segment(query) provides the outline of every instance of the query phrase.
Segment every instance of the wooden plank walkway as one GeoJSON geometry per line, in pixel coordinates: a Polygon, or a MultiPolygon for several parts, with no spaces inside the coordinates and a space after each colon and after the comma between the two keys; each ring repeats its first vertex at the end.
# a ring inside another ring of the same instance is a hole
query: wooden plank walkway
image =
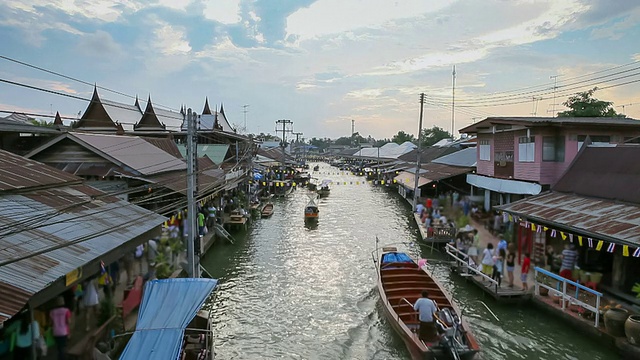
{"type": "Polygon", "coordinates": [[[430,235],[428,230],[421,221],[419,213],[413,213],[416,224],[419,230],[422,241],[426,243],[440,243],[438,244],[448,243],[454,240],[455,236],[455,229],[448,227],[432,227],[432,232],[430,235]]]}
{"type": "Polygon", "coordinates": [[[525,291],[519,287],[508,287],[504,278],[499,288],[497,282],[475,268],[470,266],[467,261],[467,255],[461,252],[449,243],[445,247],[447,253],[453,261],[452,266],[457,273],[473,283],[486,293],[499,301],[518,301],[529,298],[532,293],[532,289],[525,291]]]}

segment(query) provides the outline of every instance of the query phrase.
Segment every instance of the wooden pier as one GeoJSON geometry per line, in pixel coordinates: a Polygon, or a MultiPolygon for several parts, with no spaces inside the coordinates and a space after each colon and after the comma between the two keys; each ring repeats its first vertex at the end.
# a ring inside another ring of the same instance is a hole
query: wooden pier
{"type": "Polygon", "coordinates": [[[454,240],[455,236],[456,229],[448,226],[434,226],[429,228],[425,227],[420,218],[420,214],[414,213],[414,218],[420,232],[421,240],[426,243],[432,243],[432,245],[452,242],[454,240]]]}
{"type": "Polygon", "coordinates": [[[499,287],[497,281],[483,273],[476,268],[469,265],[468,255],[460,251],[450,244],[447,244],[445,248],[446,252],[453,261],[452,268],[461,276],[472,282],[485,292],[498,301],[509,302],[525,300],[531,297],[531,292],[522,290],[521,288],[509,288],[503,279],[502,283],[499,287]]]}

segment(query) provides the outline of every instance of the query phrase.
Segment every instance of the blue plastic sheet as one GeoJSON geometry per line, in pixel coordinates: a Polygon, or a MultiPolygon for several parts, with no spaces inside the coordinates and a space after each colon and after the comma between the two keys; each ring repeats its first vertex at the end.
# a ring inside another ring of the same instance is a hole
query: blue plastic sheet
{"type": "Polygon", "coordinates": [[[181,278],[173,279],[154,280],[146,283],[135,331],[120,358],[122,360],[144,359],[171,360],[177,359],[180,351],[185,329],[194,317],[207,298],[217,285],[217,279],[202,279],[181,278]]]}
{"type": "Polygon", "coordinates": [[[413,261],[407,254],[403,253],[386,253],[388,254],[384,254],[382,259],[382,263],[403,262],[413,262],[413,261]]]}

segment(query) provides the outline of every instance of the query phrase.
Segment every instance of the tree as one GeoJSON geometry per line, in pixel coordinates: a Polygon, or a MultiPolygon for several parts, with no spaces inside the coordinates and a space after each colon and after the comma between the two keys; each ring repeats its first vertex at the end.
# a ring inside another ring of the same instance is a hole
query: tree
{"type": "Polygon", "coordinates": [[[335,145],[345,145],[349,146],[352,145],[352,137],[341,137],[337,139],[334,142],[335,145]]]}
{"type": "Polygon", "coordinates": [[[54,127],[54,123],[52,122],[48,122],[45,120],[39,120],[31,118],[30,119],[31,123],[36,126],[45,127],[54,127]]]}
{"type": "Polygon", "coordinates": [[[410,142],[414,142],[415,141],[415,137],[411,134],[406,133],[402,130],[392,137],[391,141],[397,143],[397,144],[401,144],[408,141],[410,142]]]}
{"type": "Polygon", "coordinates": [[[570,110],[559,112],[557,116],[560,117],[626,117],[625,115],[619,114],[614,110],[612,102],[605,101],[594,98],[593,95],[599,88],[595,87],[592,89],[584,92],[580,92],[572,96],[562,104],[571,109],[570,110]]]}
{"type": "Polygon", "coordinates": [[[422,129],[422,147],[432,146],[441,140],[446,139],[450,139],[454,137],[451,134],[445,130],[439,127],[434,125],[431,129],[422,129]]]}

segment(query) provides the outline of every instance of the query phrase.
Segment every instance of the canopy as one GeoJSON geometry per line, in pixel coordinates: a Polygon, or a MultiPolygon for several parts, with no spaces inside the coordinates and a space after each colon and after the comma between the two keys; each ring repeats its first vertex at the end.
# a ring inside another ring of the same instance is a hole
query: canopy
{"type": "Polygon", "coordinates": [[[322,187],[328,187],[332,182],[332,180],[328,179],[326,179],[322,181],[321,186],[322,187]]]}
{"type": "Polygon", "coordinates": [[[218,283],[217,279],[187,278],[151,280],[145,286],[142,302],[140,306],[136,329],[119,360],[138,359],[174,360],[178,358],[181,348],[185,329],[218,283]]]}
{"type": "Polygon", "coordinates": [[[475,228],[468,224],[466,226],[459,229],[458,231],[461,232],[470,232],[474,230],[475,230],[475,228]]]}

